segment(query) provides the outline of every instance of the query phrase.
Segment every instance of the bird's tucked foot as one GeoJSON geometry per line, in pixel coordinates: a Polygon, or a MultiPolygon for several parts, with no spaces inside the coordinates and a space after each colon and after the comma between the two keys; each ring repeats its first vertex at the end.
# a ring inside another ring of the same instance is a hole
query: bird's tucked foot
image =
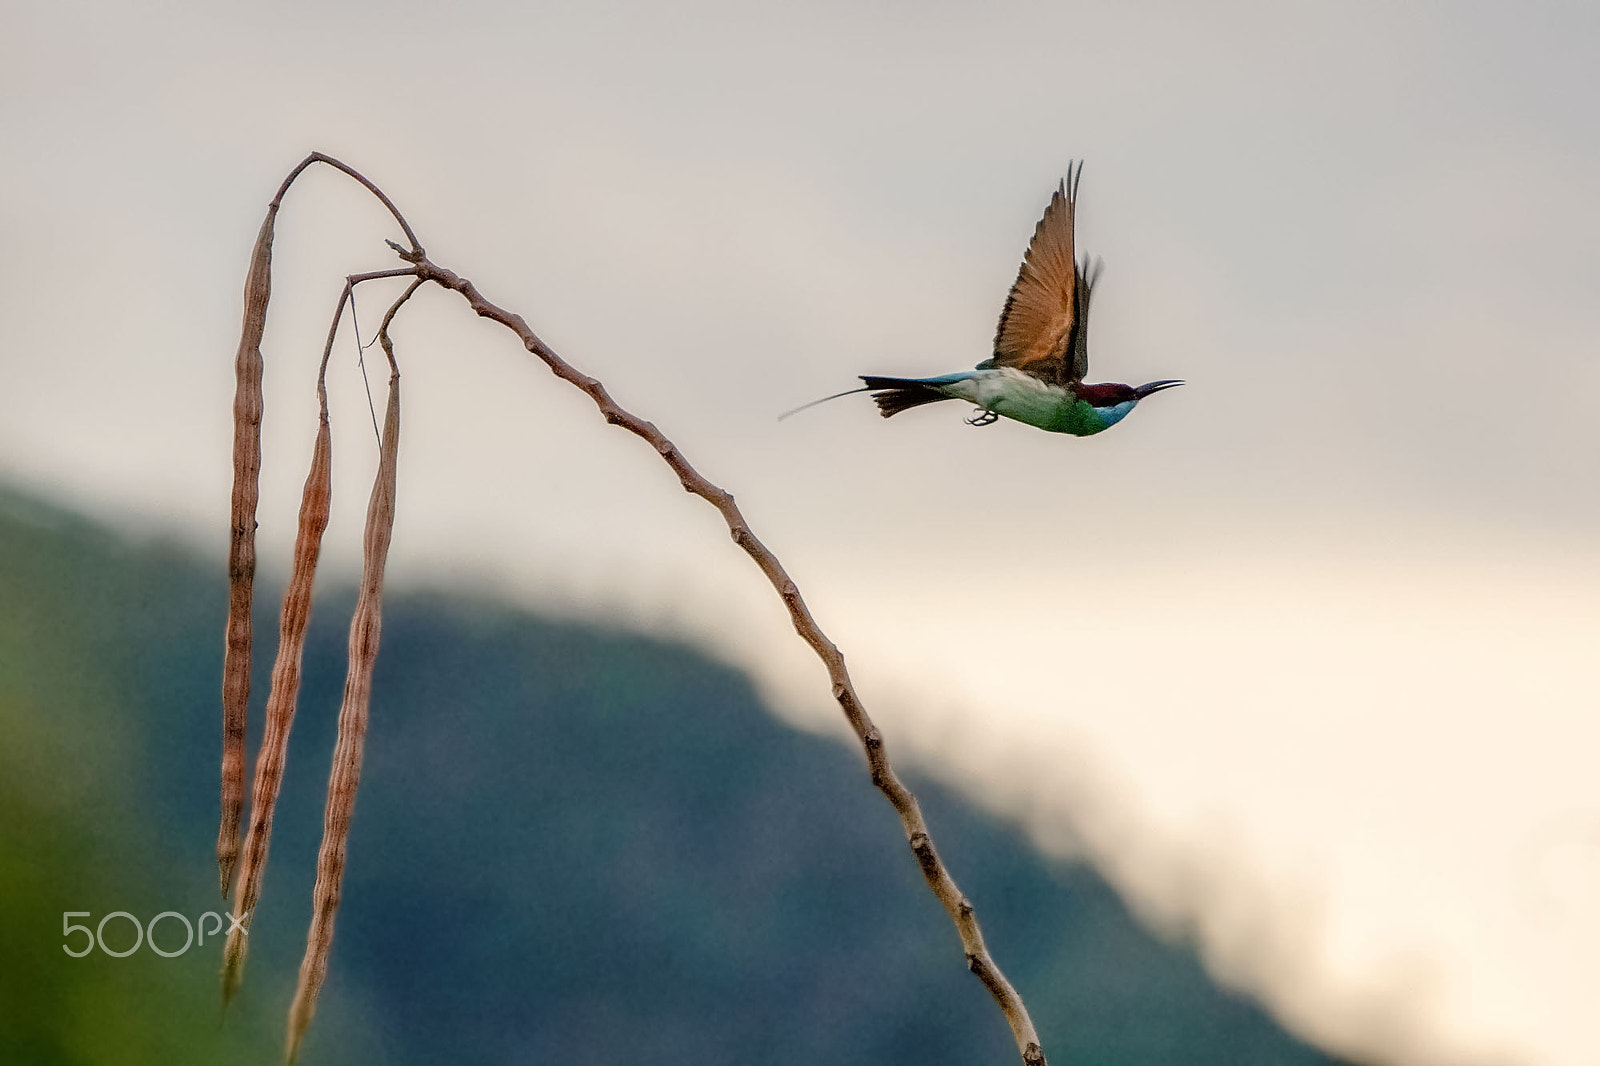
{"type": "Polygon", "coordinates": [[[966,419],[966,424],[973,426],[985,426],[990,425],[998,421],[1000,416],[995,412],[986,408],[979,407],[975,409],[973,416],[966,419]]]}

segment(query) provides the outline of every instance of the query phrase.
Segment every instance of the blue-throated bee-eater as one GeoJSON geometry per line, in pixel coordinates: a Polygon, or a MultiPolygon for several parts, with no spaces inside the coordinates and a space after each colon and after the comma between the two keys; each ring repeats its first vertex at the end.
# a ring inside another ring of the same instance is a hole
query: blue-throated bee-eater
{"type": "Polygon", "coordinates": [[[967,400],[978,407],[969,424],[983,427],[1006,417],[1049,431],[1087,437],[1120,422],[1145,396],[1184,383],[1168,378],[1137,386],[1115,383],[1086,384],[1089,300],[1102,264],[1076,259],[1074,237],[1075,206],[1082,167],[1081,161],[1055,191],[1037,227],[1000,317],[992,356],[972,370],[922,378],[861,375],[864,386],[815,401],[782,416],[843,396],[870,391],[884,418],[913,407],[948,399],[967,400]]]}

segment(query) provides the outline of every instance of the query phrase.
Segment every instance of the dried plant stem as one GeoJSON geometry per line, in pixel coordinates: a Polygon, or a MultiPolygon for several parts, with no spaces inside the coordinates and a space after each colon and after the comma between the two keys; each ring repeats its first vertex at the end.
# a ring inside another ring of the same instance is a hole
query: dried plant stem
{"type": "Polygon", "coordinates": [[[347,853],[349,833],[360,775],[369,711],[372,676],[379,647],[383,581],[394,521],[400,418],[400,376],[387,330],[396,312],[422,283],[418,278],[391,307],[378,331],[391,367],[388,400],[381,439],[379,465],[369,503],[363,546],[363,571],[349,636],[349,661],[325,809],[324,827],[313,894],[313,915],[296,991],[288,1019],[287,1060],[292,1063],[314,1014],[317,998],[326,976],[347,853]]]}
{"type": "Polygon", "coordinates": [[[528,351],[546,364],[552,372],[590,396],[608,423],[620,426],[648,442],[677,476],[685,490],[706,500],[723,516],[733,540],[753,559],[783,600],[796,631],[824,663],[832,683],[832,693],[864,749],[874,785],[885,795],[899,816],[909,844],[929,886],[952,919],[960,937],[968,967],[993,995],[1009,1024],[1023,1060],[1029,1066],[1042,1066],[1046,1061],[1038,1036],[1022,999],[997,966],[985,945],[972,905],[960,891],[937,852],[914,794],[894,774],[882,737],[855,693],[842,653],[817,624],[797,588],[773,553],[752,533],[733,496],[699,474],[659,429],[616,404],[599,380],[579,372],[539,339],[522,317],[487,300],[470,280],[395,246],[403,258],[415,263],[419,276],[460,294],[476,314],[512,329],[528,351]]]}
{"type": "Polygon", "coordinates": [[[783,600],[798,634],[822,660],[832,683],[832,693],[864,750],[874,785],[885,795],[899,816],[909,845],[932,892],[950,915],[960,938],[968,966],[995,998],[1011,1029],[1025,1066],[1044,1066],[1046,1059],[1027,1009],[988,952],[972,906],[955,883],[936,850],[915,797],[893,771],[882,735],[858,699],[840,651],[819,627],[796,587],[774,554],[754,536],[732,495],[699,474],[656,426],[617,405],[599,381],[576,370],[536,336],[522,317],[487,300],[471,281],[430,261],[397,208],[373,183],[338,160],[315,152],[295,168],[280,188],[274,209],[296,176],[313,162],[323,162],[353,177],[382,201],[402,227],[410,248],[388,242],[412,268],[391,273],[414,274],[416,279],[386,316],[379,335],[394,370],[382,443],[383,455],[369,511],[364,575],[351,632],[350,666],[329,793],[314,902],[314,917],[289,1026],[289,1056],[292,1061],[310,1019],[325,972],[360,761],[373,659],[376,653],[383,564],[394,511],[394,451],[398,437],[398,376],[387,331],[397,309],[423,282],[433,282],[460,294],[476,314],[507,327],[559,377],[588,394],[609,424],[619,425],[649,443],[679,479],[684,489],[708,501],[722,516],[734,541],[752,558],[783,600]]]}
{"type": "MultiPolygon", "coordinates": [[[[270,295],[271,255],[276,216],[285,195],[299,174],[318,161],[344,172],[363,185],[393,214],[416,255],[422,251],[409,225],[383,191],[344,163],[321,153],[312,153],[287,175],[270,202],[252,252],[244,290],[243,324],[236,356],[236,391],[234,403],[233,485],[231,503],[229,563],[229,611],[226,626],[222,689],[223,723],[219,829],[217,847],[220,892],[226,900],[238,857],[244,786],[244,770],[253,633],[252,624],[253,581],[256,565],[255,539],[261,453],[260,430],[263,408],[261,347],[270,295]]],[[[413,270],[397,269],[350,277],[340,302],[341,311],[353,285],[366,279],[414,274],[413,270]]]]}

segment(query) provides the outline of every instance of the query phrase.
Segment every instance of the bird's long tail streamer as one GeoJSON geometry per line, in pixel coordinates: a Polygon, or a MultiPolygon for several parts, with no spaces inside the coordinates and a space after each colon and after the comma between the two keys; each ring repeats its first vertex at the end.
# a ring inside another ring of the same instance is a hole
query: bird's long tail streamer
{"type": "Polygon", "coordinates": [[[800,412],[823,403],[849,395],[870,391],[871,386],[863,386],[821,398],[807,403],[785,412],[778,417],[779,422],[800,412]]]}

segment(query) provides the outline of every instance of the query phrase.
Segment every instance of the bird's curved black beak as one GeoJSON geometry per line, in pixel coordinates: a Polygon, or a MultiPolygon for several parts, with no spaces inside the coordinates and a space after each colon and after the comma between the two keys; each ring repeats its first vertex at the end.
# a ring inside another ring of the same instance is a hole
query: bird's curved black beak
{"type": "Polygon", "coordinates": [[[1136,398],[1141,400],[1147,396],[1160,391],[1185,384],[1184,380],[1174,379],[1163,379],[1135,387],[1134,391],[1136,398]]]}

